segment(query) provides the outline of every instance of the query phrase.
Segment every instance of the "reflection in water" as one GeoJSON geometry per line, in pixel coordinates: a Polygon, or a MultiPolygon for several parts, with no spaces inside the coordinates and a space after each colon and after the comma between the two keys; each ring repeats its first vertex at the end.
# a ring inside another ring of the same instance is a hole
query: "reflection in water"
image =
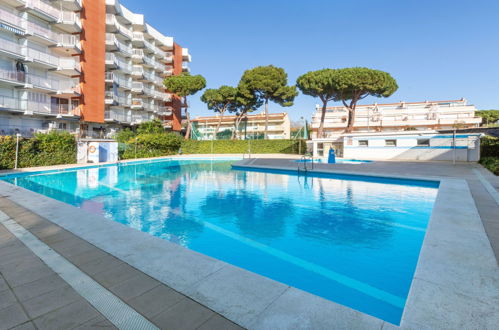
{"type": "Polygon", "coordinates": [[[397,180],[317,177],[275,174],[252,171],[235,171],[230,169],[230,162],[192,161],[174,161],[114,166],[16,178],[18,185],[109,218],[134,228],[308,291],[395,323],[399,322],[403,307],[393,301],[404,301],[409,289],[437,190],[435,185],[397,180]]]}

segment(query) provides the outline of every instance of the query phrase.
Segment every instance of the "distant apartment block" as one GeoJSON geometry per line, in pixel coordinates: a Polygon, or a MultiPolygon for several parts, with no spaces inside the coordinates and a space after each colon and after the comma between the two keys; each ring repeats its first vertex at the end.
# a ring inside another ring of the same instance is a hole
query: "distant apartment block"
{"type": "MultiPolygon", "coordinates": [[[[246,115],[242,120],[237,128],[236,137],[239,139],[256,139],[263,138],[265,130],[265,114],[246,115]]],[[[289,117],[287,113],[274,113],[268,115],[268,139],[289,139],[291,126],[289,117]]],[[[207,117],[199,117],[192,120],[194,131],[194,138],[205,140],[209,140],[213,139],[216,128],[220,120],[220,116],[209,116],[207,117]]],[[[235,126],[236,116],[223,116],[218,133],[223,135],[223,132],[233,132],[236,128],[235,126]]]]}
{"type": "Polygon", "coordinates": [[[191,58],[187,48],[183,48],[174,42],[172,37],[166,36],[146,23],[143,15],[132,12],[115,0],[0,0],[0,135],[20,133],[27,136],[35,132],[56,129],[78,132],[83,136],[102,136],[124,127],[131,126],[156,118],[162,121],[170,129],[180,131],[182,118],[179,98],[167,92],[163,85],[163,78],[189,70],[187,64],[191,58]]]}
{"type": "MultiPolygon", "coordinates": [[[[475,116],[476,107],[470,104],[464,99],[459,100],[441,101],[409,102],[404,102],[385,104],[358,105],[356,109],[356,113],[353,133],[378,132],[390,132],[414,130],[438,130],[451,129],[455,127],[464,128],[471,128],[478,127],[481,122],[481,118],[475,116]]],[[[346,130],[348,118],[348,113],[346,108],[342,106],[327,107],[324,124],[324,138],[329,139],[338,137],[346,130]]],[[[317,132],[320,125],[321,108],[317,107],[312,119],[312,124],[313,138],[317,138],[317,132]]]]}

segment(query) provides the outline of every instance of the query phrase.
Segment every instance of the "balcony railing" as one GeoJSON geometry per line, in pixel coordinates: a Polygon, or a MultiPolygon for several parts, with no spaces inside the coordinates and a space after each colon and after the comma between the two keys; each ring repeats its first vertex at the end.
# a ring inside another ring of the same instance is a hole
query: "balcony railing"
{"type": "Polygon", "coordinates": [[[132,82],[132,90],[136,92],[140,92],[144,91],[144,86],[142,82],[132,82]]]}
{"type": "Polygon", "coordinates": [[[58,18],[58,22],[64,24],[74,24],[81,28],[82,26],[80,17],[74,12],[63,11],[58,18]]]}
{"type": "Polygon", "coordinates": [[[35,75],[37,74],[27,74],[26,77],[26,81],[34,86],[38,88],[46,89],[56,91],[58,90],[58,80],[55,79],[50,77],[35,75]]]}
{"type": "Polygon", "coordinates": [[[53,31],[37,24],[28,21],[27,24],[27,33],[48,39],[57,43],[60,39],[60,34],[53,31]]]}
{"type": "Polygon", "coordinates": [[[2,21],[8,24],[13,25],[19,28],[24,30],[25,28],[25,24],[26,20],[12,13],[0,8],[0,21],[2,21]]]}
{"type": "Polygon", "coordinates": [[[8,109],[21,110],[21,107],[20,100],[17,98],[8,97],[4,96],[0,96],[0,109],[8,109]]]}
{"type": "Polygon", "coordinates": [[[78,108],[79,107],[73,107],[73,105],[69,104],[51,104],[51,108],[50,109],[52,114],[75,115],[74,114],[77,112],[78,108]]]}
{"type": "Polygon", "coordinates": [[[60,17],[60,10],[54,7],[47,3],[40,0],[26,0],[26,7],[28,8],[32,8],[45,14],[57,19],[60,17]]]}
{"type": "Polygon", "coordinates": [[[81,70],[80,62],[75,61],[75,59],[73,58],[61,58],[59,61],[59,68],[63,69],[70,69],[70,70],[74,69],[78,71],[82,71],[81,70]]]}
{"type": "Polygon", "coordinates": [[[24,55],[24,51],[23,53],[24,47],[16,43],[6,39],[0,38],[0,50],[1,50],[16,54],[21,56],[24,55]]]}
{"type": "Polygon", "coordinates": [[[80,39],[78,36],[67,34],[59,34],[59,36],[58,43],[63,46],[68,47],[76,47],[80,48],[80,39]]]}
{"type": "Polygon", "coordinates": [[[59,59],[58,57],[48,53],[37,50],[31,48],[27,48],[27,56],[30,58],[39,62],[42,62],[46,64],[52,65],[57,67],[59,64],[59,59]]]}

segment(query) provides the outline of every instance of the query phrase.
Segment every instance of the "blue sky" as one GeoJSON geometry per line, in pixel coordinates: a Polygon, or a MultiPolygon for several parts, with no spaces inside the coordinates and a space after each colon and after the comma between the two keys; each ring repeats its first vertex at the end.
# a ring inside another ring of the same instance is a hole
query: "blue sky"
{"type": "MultiPolygon", "coordinates": [[[[466,98],[480,109],[499,108],[499,0],[310,0],[306,1],[284,0],[176,0],[121,0],[123,4],[135,12],[143,13],[149,23],[167,35],[173,36],[176,42],[189,49],[194,61],[190,65],[192,74],[202,74],[207,80],[208,88],[216,88],[223,84],[236,86],[243,71],[254,66],[272,64],[284,68],[288,74],[290,83],[294,84],[298,76],[311,70],[357,66],[364,66],[389,72],[398,81],[399,89],[392,97],[378,101],[416,101],[466,98]]],[[[287,111],[295,121],[301,117],[310,118],[317,100],[300,94],[292,107],[286,108],[271,103],[270,112],[287,111]]],[[[190,98],[192,117],[211,114],[200,100],[201,92],[190,98]]],[[[371,103],[377,100],[368,98],[362,101],[371,103]]]]}

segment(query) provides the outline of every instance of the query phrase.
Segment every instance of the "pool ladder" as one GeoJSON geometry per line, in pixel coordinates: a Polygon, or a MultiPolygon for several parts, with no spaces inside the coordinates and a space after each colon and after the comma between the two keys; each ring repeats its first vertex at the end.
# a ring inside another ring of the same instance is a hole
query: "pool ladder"
{"type": "Polygon", "coordinates": [[[314,168],[313,156],[309,155],[303,155],[298,163],[298,168],[297,166],[298,173],[303,172],[308,172],[309,170],[313,170],[314,168]],[[302,165],[303,163],[303,167],[302,169],[302,165]],[[310,166],[307,165],[310,164],[310,166]]]}

